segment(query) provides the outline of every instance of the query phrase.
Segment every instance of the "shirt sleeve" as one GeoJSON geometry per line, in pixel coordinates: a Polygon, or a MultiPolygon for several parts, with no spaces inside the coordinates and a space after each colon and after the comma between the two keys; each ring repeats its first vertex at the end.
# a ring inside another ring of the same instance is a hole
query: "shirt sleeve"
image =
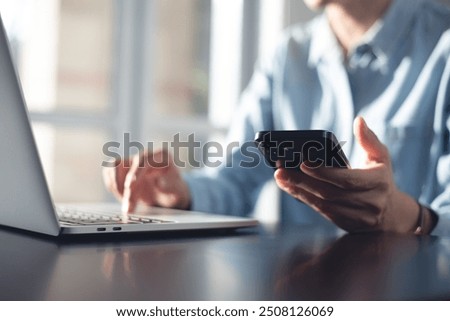
{"type": "Polygon", "coordinates": [[[249,85],[241,97],[239,106],[234,114],[231,126],[228,135],[228,144],[223,148],[229,150],[232,145],[232,152],[227,154],[226,158],[218,168],[208,168],[192,171],[183,176],[189,187],[191,195],[191,210],[242,216],[249,216],[252,212],[260,191],[266,182],[273,177],[273,170],[266,163],[253,142],[256,132],[263,130],[273,130],[272,106],[273,102],[273,73],[275,59],[267,59],[266,62],[261,62],[256,68],[249,85]]]}
{"type": "Polygon", "coordinates": [[[432,200],[430,206],[439,216],[439,221],[435,232],[441,233],[450,234],[450,58],[447,62],[444,74],[438,94],[437,101],[438,108],[437,109],[436,122],[435,126],[436,128],[440,127],[440,137],[439,142],[436,147],[436,149],[440,149],[440,152],[436,162],[436,171],[434,177],[434,182],[433,187],[435,196],[432,200]]]}

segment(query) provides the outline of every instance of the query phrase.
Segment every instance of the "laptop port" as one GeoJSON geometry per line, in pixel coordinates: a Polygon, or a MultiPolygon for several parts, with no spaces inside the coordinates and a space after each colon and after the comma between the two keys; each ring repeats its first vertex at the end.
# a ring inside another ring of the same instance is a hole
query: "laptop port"
{"type": "Polygon", "coordinates": [[[113,227],[112,230],[115,231],[119,231],[123,229],[120,227],[113,227]]]}
{"type": "Polygon", "coordinates": [[[97,231],[106,231],[106,228],[97,228],[97,231]]]}

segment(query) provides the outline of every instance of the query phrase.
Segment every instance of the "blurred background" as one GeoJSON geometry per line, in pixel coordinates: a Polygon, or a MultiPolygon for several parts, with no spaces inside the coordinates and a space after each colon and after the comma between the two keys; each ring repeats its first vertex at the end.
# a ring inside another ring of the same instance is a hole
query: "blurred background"
{"type": "Polygon", "coordinates": [[[101,201],[109,198],[102,184],[101,169],[103,144],[109,141],[123,142],[123,132],[131,133],[131,139],[145,143],[151,140],[157,148],[162,141],[171,141],[177,132],[183,137],[194,132],[197,139],[203,142],[213,139],[222,140],[239,96],[249,80],[256,58],[274,43],[281,29],[296,21],[305,20],[312,16],[301,1],[285,0],[184,0],[178,1],[156,0],[0,0],[0,12],[8,34],[30,113],[39,150],[51,191],[56,202],[101,201]]]}
{"type": "Polygon", "coordinates": [[[112,198],[104,190],[101,177],[102,147],[108,141],[123,142],[123,133],[131,133],[131,139],[144,143],[150,141],[157,147],[161,141],[171,141],[176,133],[181,133],[183,138],[195,131],[195,138],[204,142],[213,139],[222,141],[240,94],[249,81],[256,59],[273,46],[282,29],[291,24],[310,19],[314,15],[305,8],[302,0],[176,0],[0,0],[0,11],[8,33],[30,113],[36,138],[50,188],[57,202],[100,201],[112,198]]]}

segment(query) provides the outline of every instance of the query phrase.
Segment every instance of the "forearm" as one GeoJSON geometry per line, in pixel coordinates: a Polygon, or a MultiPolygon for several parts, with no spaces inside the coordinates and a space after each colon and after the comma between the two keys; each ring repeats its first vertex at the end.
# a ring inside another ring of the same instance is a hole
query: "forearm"
{"type": "Polygon", "coordinates": [[[201,170],[190,173],[183,176],[190,190],[191,200],[191,210],[241,216],[250,215],[256,202],[260,190],[266,181],[272,178],[272,170],[263,164],[259,167],[243,169],[244,168],[225,168],[208,171],[201,170]]]}

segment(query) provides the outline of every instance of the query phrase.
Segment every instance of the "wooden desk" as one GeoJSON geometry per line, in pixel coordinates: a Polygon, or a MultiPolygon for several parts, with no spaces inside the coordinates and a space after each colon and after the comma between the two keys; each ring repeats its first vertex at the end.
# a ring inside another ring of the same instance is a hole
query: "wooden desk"
{"type": "Polygon", "coordinates": [[[49,239],[0,228],[0,300],[280,300],[369,300],[450,299],[450,238],[385,235],[352,235],[336,236],[336,231],[310,228],[276,228],[272,230],[261,228],[231,233],[217,232],[203,233],[146,235],[104,238],[92,237],[88,239],[62,240],[49,239]]]}

